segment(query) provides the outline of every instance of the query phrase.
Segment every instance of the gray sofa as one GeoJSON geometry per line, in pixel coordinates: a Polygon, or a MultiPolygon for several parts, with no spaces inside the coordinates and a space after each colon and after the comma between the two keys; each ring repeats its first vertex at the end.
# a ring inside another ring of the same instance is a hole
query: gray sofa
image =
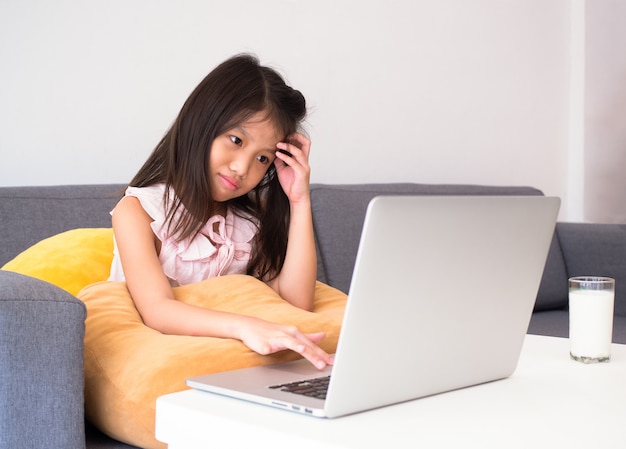
{"type": "MultiPolygon", "coordinates": [[[[129,446],[110,439],[84,421],[83,406],[83,346],[85,306],[69,293],[44,282],[11,272],[0,271],[0,447],[61,449],[82,448],[129,448],[129,446]]],[[[529,327],[529,333],[566,337],[568,333],[567,280],[569,276],[592,274],[616,277],[616,290],[614,341],[626,344],[626,225],[558,223],[529,327]]],[[[526,187],[499,187],[468,185],[380,184],[356,185],[317,185],[312,186],[313,212],[318,251],[319,279],[344,291],[348,289],[366,206],[372,197],[379,194],[470,195],[540,195],[541,191],[526,187]]],[[[39,240],[66,230],[81,227],[110,227],[110,211],[124,189],[122,185],[84,185],[79,186],[29,187],[0,187],[0,266],[39,240]]]]}

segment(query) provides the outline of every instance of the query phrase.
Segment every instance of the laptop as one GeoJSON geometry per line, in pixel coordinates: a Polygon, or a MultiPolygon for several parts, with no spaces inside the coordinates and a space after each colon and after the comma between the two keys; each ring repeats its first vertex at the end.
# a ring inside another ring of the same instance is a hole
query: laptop
{"type": "Polygon", "coordinates": [[[193,388],[318,417],[334,418],[509,377],[515,371],[535,301],[553,234],[560,202],[558,198],[538,196],[378,196],[368,204],[333,366],[320,371],[304,360],[211,374],[187,379],[186,384],[193,388]],[[291,391],[293,385],[305,387],[320,377],[327,385],[327,392],[307,395],[291,391]]]}

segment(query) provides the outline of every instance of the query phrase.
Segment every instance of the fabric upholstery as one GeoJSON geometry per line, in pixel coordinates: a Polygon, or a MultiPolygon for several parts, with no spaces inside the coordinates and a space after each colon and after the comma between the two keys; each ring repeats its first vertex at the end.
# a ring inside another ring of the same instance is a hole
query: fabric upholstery
{"type": "MultiPolygon", "coordinates": [[[[513,187],[462,185],[396,184],[334,185],[314,184],[311,193],[314,225],[318,249],[318,278],[347,293],[353,271],[345,268],[354,266],[362,227],[368,203],[375,195],[404,194],[435,195],[542,195],[542,191],[529,187],[513,187]]],[[[564,307],[567,303],[567,278],[558,240],[554,238],[546,265],[546,270],[538,294],[535,309],[540,310],[557,307],[564,307]]]]}
{"type": "Polygon", "coordinates": [[[85,446],[83,403],[83,346],[85,306],[70,294],[50,284],[16,273],[0,271],[0,374],[0,447],[14,449],[47,448],[56,449],[81,448],[85,446]]]}
{"type": "Polygon", "coordinates": [[[79,228],[102,228],[111,227],[111,219],[110,212],[123,193],[124,186],[119,184],[101,185],[32,186],[20,187],[0,187],[0,266],[4,264],[29,247],[46,238],[68,230],[79,228]]]}
{"type": "Polygon", "coordinates": [[[568,299],[568,286],[567,281],[568,277],[557,233],[553,237],[536,300],[534,311],[540,311],[556,309],[567,307],[568,299]]]}
{"type": "MultiPolygon", "coordinates": [[[[88,309],[85,340],[85,405],[88,419],[108,435],[120,441],[146,448],[164,447],[154,437],[155,405],[158,396],[186,389],[185,378],[194,376],[249,366],[267,364],[295,359],[297,355],[289,350],[268,356],[257,355],[238,340],[200,337],[165,335],[144,325],[124,283],[103,282],[88,286],[78,295],[88,309]]],[[[234,275],[215,278],[199,283],[174,288],[176,298],[181,301],[203,307],[259,317],[273,322],[295,325],[305,332],[325,331],[327,336],[320,346],[332,354],[335,350],[346,300],[345,294],[322,283],[316,285],[315,312],[308,312],[289,305],[265,284],[249,276],[234,275]]]]}
{"type": "Polygon", "coordinates": [[[626,224],[559,223],[557,227],[560,242],[567,265],[567,271],[568,277],[581,276],[607,276],[615,279],[615,314],[626,318],[626,224]]]}

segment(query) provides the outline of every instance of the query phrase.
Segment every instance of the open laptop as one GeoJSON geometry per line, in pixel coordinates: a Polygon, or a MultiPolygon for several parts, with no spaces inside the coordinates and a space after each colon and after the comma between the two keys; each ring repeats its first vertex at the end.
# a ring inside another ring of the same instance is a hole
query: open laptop
{"type": "Polygon", "coordinates": [[[368,205],[333,367],[320,371],[305,360],[218,373],[187,379],[187,385],[194,388],[315,416],[332,418],[509,377],[515,370],[540,283],[560,204],[559,198],[537,196],[378,196],[368,205]],[[324,399],[286,391],[285,385],[331,375],[324,399]]]}

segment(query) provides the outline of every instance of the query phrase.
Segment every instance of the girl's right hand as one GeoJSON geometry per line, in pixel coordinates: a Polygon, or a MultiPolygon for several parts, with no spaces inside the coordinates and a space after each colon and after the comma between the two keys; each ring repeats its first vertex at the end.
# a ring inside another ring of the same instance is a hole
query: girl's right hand
{"type": "Polygon", "coordinates": [[[275,353],[284,350],[291,350],[301,355],[312,363],[317,369],[323,369],[328,365],[333,365],[333,357],[316,345],[325,338],[325,332],[309,333],[303,333],[295,326],[284,325],[273,323],[260,319],[252,317],[246,317],[240,329],[240,339],[247,347],[261,355],[266,355],[275,353]]]}
{"type": "Polygon", "coordinates": [[[278,142],[277,148],[275,165],[279,181],[286,195],[291,203],[309,199],[310,166],[308,161],[311,144],[310,140],[302,134],[298,133],[294,133],[288,137],[286,142],[278,142]],[[284,152],[288,152],[287,156],[284,152]]]}

